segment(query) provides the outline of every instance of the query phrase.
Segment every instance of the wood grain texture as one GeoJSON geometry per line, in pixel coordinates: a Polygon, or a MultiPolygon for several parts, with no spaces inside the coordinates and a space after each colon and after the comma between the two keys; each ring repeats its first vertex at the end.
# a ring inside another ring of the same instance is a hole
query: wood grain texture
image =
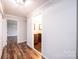
{"type": "Polygon", "coordinates": [[[3,50],[1,59],[46,59],[44,58],[37,52],[31,48],[25,43],[20,43],[18,44],[11,44],[4,47],[3,50]]]}

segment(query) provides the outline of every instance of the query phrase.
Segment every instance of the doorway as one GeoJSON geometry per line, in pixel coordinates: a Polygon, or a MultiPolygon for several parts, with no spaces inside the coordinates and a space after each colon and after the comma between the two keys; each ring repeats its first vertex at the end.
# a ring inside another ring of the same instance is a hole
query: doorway
{"type": "Polygon", "coordinates": [[[42,52],[41,50],[42,48],[42,17],[43,16],[39,15],[37,16],[36,16],[32,18],[33,20],[32,19],[33,29],[33,35],[34,41],[33,39],[34,43],[34,47],[37,51],[42,52]]]}
{"type": "Polygon", "coordinates": [[[16,44],[17,42],[17,21],[11,20],[7,20],[7,45],[16,44]]]}
{"type": "Polygon", "coordinates": [[[34,33],[34,48],[40,52],[41,52],[41,43],[42,45],[41,41],[42,37],[41,39],[42,33],[34,33]]]}

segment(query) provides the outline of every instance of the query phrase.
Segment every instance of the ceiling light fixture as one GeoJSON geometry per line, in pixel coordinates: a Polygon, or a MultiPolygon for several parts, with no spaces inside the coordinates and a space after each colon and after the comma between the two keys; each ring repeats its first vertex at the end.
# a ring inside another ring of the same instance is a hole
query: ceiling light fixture
{"type": "Polygon", "coordinates": [[[32,3],[32,1],[30,0],[15,0],[16,3],[20,5],[31,5],[32,3]]]}
{"type": "Polygon", "coordinates": [[[26,2],[26,0],[15,0],[17,4],[25,4],[26,2]]]}

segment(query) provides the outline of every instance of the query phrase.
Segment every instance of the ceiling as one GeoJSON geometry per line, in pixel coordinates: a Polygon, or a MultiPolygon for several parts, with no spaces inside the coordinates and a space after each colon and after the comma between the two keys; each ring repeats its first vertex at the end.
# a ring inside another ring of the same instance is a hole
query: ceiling
{"type": "Polygon", "coordinates": [[[24,16],[25,17],[29,14],[34,10],[42,5],[46,2],[49,0],[30,0],[29,4],[26,0],[27,3],[25,5],[21,5],[16,3],[15,0],[2,0],[2,5],[4,14],[9,14],[19,16],[24,16]]]}

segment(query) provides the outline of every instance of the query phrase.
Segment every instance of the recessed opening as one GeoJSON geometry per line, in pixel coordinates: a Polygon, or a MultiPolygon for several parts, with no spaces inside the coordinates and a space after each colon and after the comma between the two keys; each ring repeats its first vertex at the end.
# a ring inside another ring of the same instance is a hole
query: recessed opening
{"type": "Polygon", "coordinates": [[[39,15],[34,17],[33,18],[33,22],[32,20],[33,24],[33,31],[34,43],[34,47],[37,51],[41,52],[42,44],[42,20],[41,15],[39,15]]]}
{"type": "Polygon", "coordinates": [[[9,20],[7,20],[7,44],[10,45],[13,43],[16,44],[17,42],[17,21],[9,20]]]}

